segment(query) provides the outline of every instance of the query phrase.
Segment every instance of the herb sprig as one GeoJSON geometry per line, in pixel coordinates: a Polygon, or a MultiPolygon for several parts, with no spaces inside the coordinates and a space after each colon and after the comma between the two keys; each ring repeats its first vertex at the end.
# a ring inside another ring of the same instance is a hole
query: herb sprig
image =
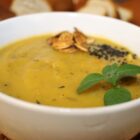
{"type": "Polygon", "coordinates": [[[135,75],[140,74],[140,66],[135,65],[131,64],[125,64],[121,65],[113,64],[112,65],[108,65],[104,67],[101,74],[99,73],[92,73],[86,76],[82,81],[79,86],[77,90],[78,94],[81,94],[98,83],[102,81],[106,81],[108,83],[112,84],[112,88],[107,91],[104,96],[104,104],[108,106],[108,105],[112,105],[121,103],[126,102],[132,100],[131,94],[128,90],[123,87],[122,88],[119,84],[119,81],[123,78],[129,76],[137,76],[135,75]]]}

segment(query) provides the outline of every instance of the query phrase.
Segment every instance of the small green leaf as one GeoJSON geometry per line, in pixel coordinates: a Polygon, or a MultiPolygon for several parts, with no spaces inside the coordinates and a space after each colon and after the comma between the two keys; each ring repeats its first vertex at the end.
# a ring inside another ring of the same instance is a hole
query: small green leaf
{"type": "Polygon", "coordinates": [[[121,65],[118,69],[117,72],[118,70],[117,75],[119,79],[123,77],[130,76],[134,76],[140,73],[140,66],[129,64],[123,64],[125,65],[121,65]]]}
{"type": "Polygon", "coordinates": [[[102,72],[104,76],[106,81],[114,85],[116,85],[116,82],[118,78],[117,75],[118,68],[119,68],[117,64],[112,64],[114,65],[108,65],[105,67],[104,68],[102,72]]]}
{"type": "Polygon", "coordinates": [[[140,66],[129,64],[124,64],[119,66],[116,64],[112,64],[114,65],[109,65],[104,68],[102,73],[103,73],[104,76],[106,81],[114,85],[116,85],[119,80],[124,77],[129,76],[134,76],[140,73],[140,66]]]}
{"type": "Polygon", "coordinates": [[[94,73],[87,75],[80,84],[80,85],[77,90],[77,91],[79,94],[85,91],[90,88],[94,85],[101,81],[101,80],[105,80],[104,79],[103,75],[97,73],[94,73]]]}
{"type": "Polygon", "coordinates": [[[111,105],[119,104],[122,103],[127,102],[131,100],[131,95],[129,91],[127,89],[123,88],[119,87],[121,88],[113,88],[106,92],[105,96],[104,97],[104,103],[106,106],[111,105]]]}

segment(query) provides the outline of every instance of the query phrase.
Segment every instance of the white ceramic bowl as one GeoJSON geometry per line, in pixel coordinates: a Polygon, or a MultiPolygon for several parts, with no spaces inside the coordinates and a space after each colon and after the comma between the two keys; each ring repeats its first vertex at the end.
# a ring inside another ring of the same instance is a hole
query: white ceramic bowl
{"type": "MultiPolygon", "coordinates": [[[[139,132],[140,132],[140,99],[139,99],[126,103],[108,107],[93,108],[83,109],[75,109],[45,106],[41,106],[30,103],[25,102],[6,95],[0,92],[0,131],[14,140],[127,140],[139,132]]],[[[16,40],[40,34],[54,33],[65,30],[73,30],[74,27],[77,27],[84,32],[88,34],[94,35],[103,36],[110,39],[129,47],[133,51],[138,54],[140,54],[140,28],[136,26],[117,20],[109,18],[103,17],[84,14],[68,13],[46,13],[42,14],[38,14],[26,16],[19,17],[0,22],[0,46],[3,47],[3,45],[7,44],[16,40]]]]}

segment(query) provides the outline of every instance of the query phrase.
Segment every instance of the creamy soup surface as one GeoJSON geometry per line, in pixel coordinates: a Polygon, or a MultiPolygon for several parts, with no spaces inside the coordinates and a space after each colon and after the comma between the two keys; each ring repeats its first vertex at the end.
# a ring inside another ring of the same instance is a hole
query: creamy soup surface
{"type": "MultiPolygon", "coordinates": [[[[26,101],[53,106],[72,107],[92,107],[103,106],[104,104],[103,100],[104,94],[108,85],[106,84],[98,84],[91,89],[93,90],[89,90],[84,93],[80,95],[76,92],[77,88],[82,80],[87,74],[95,72],[101,72],[104,66],[114,63],[103,59],[99,59],[96,57],[80,51],[73,53],[63,53],[55,50],[51,47],[47,45],[46,41],[49,35],[43,36],[33,37],[10,44],[0,50],[0,91],[12,96],[26,101]]],[[[124,86],[131,91],[133,100],[140,97],[140,82],[138,81],[130,84],[125,84],[124,86]]],[[[112,42],[105,39],[97,38],[95,42],[102,44],[102,43],[107,44],[114,45],[115,47],[116,44],[112,42]]],[[[140,65],[140,59],[136,59],[129,62],[130,63],[140,65]]]]}

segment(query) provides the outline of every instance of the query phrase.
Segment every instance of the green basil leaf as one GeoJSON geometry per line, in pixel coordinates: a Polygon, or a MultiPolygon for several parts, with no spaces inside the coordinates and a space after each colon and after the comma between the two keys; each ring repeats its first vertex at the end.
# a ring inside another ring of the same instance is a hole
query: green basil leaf
{"type": "Polygon", "coordinates": [[[103,75],[97,73],[94,73],[87,75],[80,84],[80,85],[77,90],[77,91],[79,94],[85,91],[90,88],[94,85],[101,81],[101,80],[105,80],[104,79],[103,75]]]}
{"type": "Polygon", "coordinates": [[[117,74],[118,72],[118,68],[119,68],[117,64],[112,64],[114,65],[108,65],[105,67],[104,68],[102,72],[104,77],[106,81],[114,85],[116,85],[116,81],[118,80],[117,74]]]}
{"type": "Polygon", "coordinates": [[[103,74],[105,78],[106,81],[114,85],[116,85],[119,80],[124,77],[129,76],[134,76],[140,73],[140,66],[129,64],[124,64],[119,66],[116,64],[112,64],[114,65],[109,65],[104,68],[103,70],[103,74]]]}
{"type": "Polygon", "coordinates": [[[104,96],[104,104],[107,105],[105,106],[118,104],[130,101],[132,98],[131,99],[131,94],[127,89],[123,88],[119,87],[121,88],[113,88],[106,92],[106,94],[104,96]]]}
{"type": "Polygon", "coordinates": [[[121,65],[118,69],[117,72],[117,76],[119,79],[123,77],[130,76],[134,76],[138,74],[140,74],[140,66],[129,64],[123,64],[125,65],[121,65]]]}

